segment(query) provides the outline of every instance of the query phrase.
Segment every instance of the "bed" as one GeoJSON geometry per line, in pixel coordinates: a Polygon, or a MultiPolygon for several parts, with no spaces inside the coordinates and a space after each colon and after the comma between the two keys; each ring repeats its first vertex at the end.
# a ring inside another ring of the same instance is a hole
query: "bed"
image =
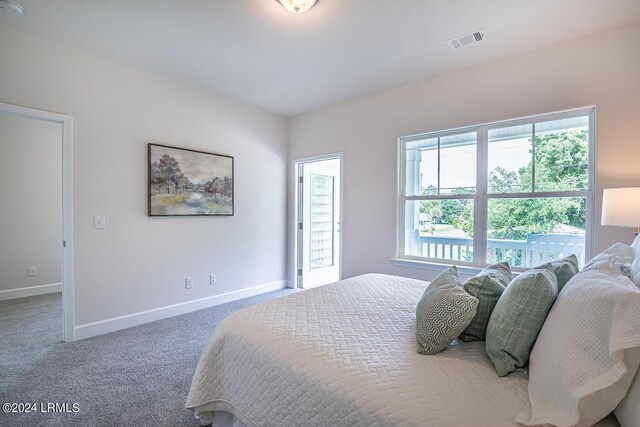
{"type": "MultiPolygon", "coordinates": [[[[370,426],[515,426],[514,418],[527,402],[527,372],[521,369],[503,378],[497,376],[481,342],[466,343],[455,341],[444,352],[431,356],[417,355],[415,336],[415,309],[426,287],[426,282],[400,277],[377,274],[367,274],[262,303],[237,312],[222,321],[211,336],[197,367],[186,405],[206,425],[213,420],[214,414],[231,414],[236,421],[247,426],[295,425],[370,426]]],[[[598,425],[618,425],[612,416],[598,425]]]]}

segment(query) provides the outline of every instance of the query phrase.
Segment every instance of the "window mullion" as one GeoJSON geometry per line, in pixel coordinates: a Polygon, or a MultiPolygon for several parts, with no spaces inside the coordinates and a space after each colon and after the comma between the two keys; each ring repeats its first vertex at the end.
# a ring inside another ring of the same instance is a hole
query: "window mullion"
{"type": "Polygon", "coordinates": [[[585,260],[590,258],[595,255],[594,247],[595,223],[596,185],[596,167],[595,169],[596,145],[595,141],[596,133],[595,108],[588,111],[589,123],[588,140],[589,144],[588,165],[588,189],[591,195],[587,197],[586,208],[586,227],[585,252],[585,260]],[[591,238],[588,237],[590,234],[591,238]]]}
{"type": "Polygon", "coordinates": [[[535,122],[531,123],[532,129],[531,151],[532,153],[532,186],[531,190],[534,194],[536,191],[536,163],[535,159],[536,155],[535,138],[535,122]]]}
{"type": "Polygon", "coordinates": [[[441,139],[442,138],[438,137],[437,156],[437,195],[440,195],[441,169],[441,150],[440,143],[441,139]]]}
{"type": "Polygon", "coordinates": [[[474,210],[474,252],[473,263],[480,266],[484,264],[486,259],[487,202],[487,175],[488,156],[487,137],[488,131],[486,126],[480,126],[477,131],[477,153],[476,151],[477,159],[476,194],[474,210]]]}
{"type": "Polygon", "coordinates": [[[406,191],[406,155],[407,143],[401,140],[400,139],[398,146],[398,156],[400,163],[398,170],[398,195],[399,193],[397,209],[397,230],[396,253],[400,255],[405,255],[405,227],[406,191]]]}
{"type": "Polygon", "coordinates": [[[404,199],[408,201],[415,200],[464,200],[466,199],[475,200],[476,197],[475,194],[446,194],[442,195],[436,195],[414,196],[406,196],[404,199]]]}
{"type": "Polygon", "coordinates": [[[495,199],[509,199],[528,198],[526,199],[535,198],[551,198],[574,197],[590,197],[591,192],[587,190],[578,190],[574,191],[564,191],[542,192],[536,192],[526,193],[522,192],[514,193],[493,193],[487,196],[488,198],[495,199]]]}

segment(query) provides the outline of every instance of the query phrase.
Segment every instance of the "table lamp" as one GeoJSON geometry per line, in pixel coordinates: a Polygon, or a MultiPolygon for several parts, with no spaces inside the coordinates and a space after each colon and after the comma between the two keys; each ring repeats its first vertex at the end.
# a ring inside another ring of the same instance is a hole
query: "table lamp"
{"type": "Polygon", "coordinates": [[[640,187],[635,187],[631,188],[619,188],[605,189],[603,193],[603,205],[601,225],[627,227],[633,227],[637,229],[636,236],[640,231],[640,187]]]}

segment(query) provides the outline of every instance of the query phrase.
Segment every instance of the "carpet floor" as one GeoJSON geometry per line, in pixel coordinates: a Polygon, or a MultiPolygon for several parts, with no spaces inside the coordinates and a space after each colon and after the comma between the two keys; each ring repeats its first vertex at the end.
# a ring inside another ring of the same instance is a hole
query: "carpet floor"
{"type": "Polygon", "coordinates": [[[224,304],[187,314],[71,343],[61,343],[61,299],[59,294],[26,298],[0,303],[0,402],[35,403],[40,408],[40,403],[65,403],[78,405],[78,412],[62,413],[41,412],[17,414],[0,412],[0,426],[196,426],[200,424],[184,405],[197,362],[210,334],[219,322],[233,312],[256,303],[296,292],[290,288],[224,304]]]}
{"type": "Polygon", "coordinates": [[[62,304],[61,293],[46,294],[10,300],[0,301],[0,391],[5,390],[11,383],[15,382],[20,373],[31,364],[36,363],[43,357],[58,343],[62,340],[62,304]]]}

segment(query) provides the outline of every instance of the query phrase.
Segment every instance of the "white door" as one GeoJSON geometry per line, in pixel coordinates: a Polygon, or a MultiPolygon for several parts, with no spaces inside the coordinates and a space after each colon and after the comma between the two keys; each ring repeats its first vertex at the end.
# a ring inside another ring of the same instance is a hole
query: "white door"
{"type": "MultiPolygon", "coordinates": [[[[13,164],[24,158],[29,159],[28,168],[21,168],[21,173],[29,178],[23,184],[3,187],[2,200],[12,200],[11,209],[5,209],[0,213],[2,226],[0,230],[0,253],[12,254],[8,258],[0,260],[0,277],[10,285],[19,285],[0,295],[0,299],[10,299],[30,295],[62,292],[61,299],[62,337],[65,342],[74,341],[73,248],[73,210],[72,117],[56,113],[0,103],[0,158],[13,164]],[[30,215],[29,206],[33,212],[33,199],[42,202],[38,209],[39,216],[30,215]],[[10,238],[13,232],[22,236],[19,243],[25,247],[16,251],[15,239],[10,238]],[[41,191],[45,193],[42,197],[34,195],[41,191]],[[2,266],[3,261],[9,268],[2,266]]],[[[7,168],[4,173],[13,176],[7,168]]],[[[52,309],[57,305],[45,304],[52,309]]]]}
{"type": "Polygon", "coordinates": [[[306,288],[331,283],[340,280],[340,158],[299,164],[299,204],[298,218],[303,220],[298,225],[298,286],[306,288]]]}

